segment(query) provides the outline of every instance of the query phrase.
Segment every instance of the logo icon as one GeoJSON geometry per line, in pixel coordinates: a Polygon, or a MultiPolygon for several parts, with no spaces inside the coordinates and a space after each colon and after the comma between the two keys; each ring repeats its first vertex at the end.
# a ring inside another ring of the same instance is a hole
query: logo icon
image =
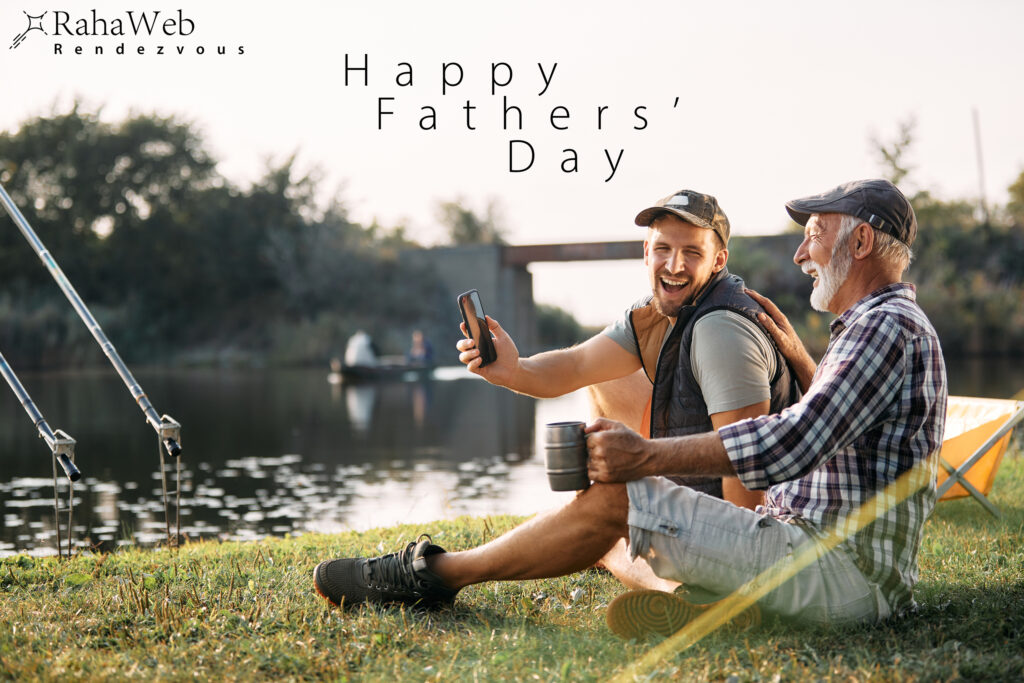
{"type": "Polygon", "coordinates": [[[16,35],[9,49],[14,49],[20,46],[25,39],[28,33],[34,30],[39,30],[46,36],[46,32],[42,24],[42,20],[47,12],[45,11],[39,16],[28,15],[27,12],[23,11],[28,20],[28,27],[21,33],[16,35]]]}

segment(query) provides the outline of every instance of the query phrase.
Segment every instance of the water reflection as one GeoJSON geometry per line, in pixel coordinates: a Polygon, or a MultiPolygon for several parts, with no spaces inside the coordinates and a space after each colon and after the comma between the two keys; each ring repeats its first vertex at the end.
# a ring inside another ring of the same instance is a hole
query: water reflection
{"type": "MultiPolygon", "coordinates": [[[[156,405],[164,406],[183,423],[181,523],[183,533],[192,538],[248,539],[308,531],[331,532],[458,516],[505,513],[526,514],[558,504],[573,494],[549,492],[539,454],[542,423],[587,417],[582,395],[538,401],[490,386],[459,368],[440,368],[433,379],[360,384],[330,383],[321,371],[185,371],[136,373],[156,405]]],[[[67,430],[78,442],[76,460],[85,477],[74,486],[75,539],[80,544],[160,543],[166,536],[156,439],[115,374],[101,372],[30,375],[21,377],[52,425],[67,430]]],[[[13,396],[3,393],[0,402],[0,556],[24,549],[39,554],[56,554],[50,456],[13,396]]],[[[1024,365],[1012,360],[949,363],[951,393],[1007,398],[1024,386],[1024,365]]],[[[66,497],[67,481],[60,482],[61,496],[66,497]]]]}
{"type": "Polygon", "coordinates": [[[350,423],[356,432],[365,436],[370,428],[373,415],[373,410],[377,395],[377,388],[374,384],[366,383],[361,385],[342,387],[338,384],[332,385],[332,398],[338,398],[343,390],[344,397],[350,423]]]}
{"type": "MultiPolygon", "coordinates": [[[[489,386],[459,369],[439,369],[438,379],[357,384],[329,384],[321,371],[138,373],[155,404],[171,407],[183,426],[181,532],[191,538],[246,539],[308,530],[335,531],[449,517],[461,514],[528,513],[565,499],[547,490],[542,464],[535,457],[536,421],[585,417],[585,407],[580,396],[540,402],[489,386]]],[[[33,392],[53,423],[61,425],[78,440],[77,461],[85,476],[75,487],[75,538],[80,544],[157,543],[166,537],[156,443],[117,379],[94,373],[32,376],[33,392]]],[[[0,534],[0,555],[27,549],[41,555],[55,552],[49,454],[34,436],[15,401],[0,401],[0,504],[4,521],[0,534]]]]}

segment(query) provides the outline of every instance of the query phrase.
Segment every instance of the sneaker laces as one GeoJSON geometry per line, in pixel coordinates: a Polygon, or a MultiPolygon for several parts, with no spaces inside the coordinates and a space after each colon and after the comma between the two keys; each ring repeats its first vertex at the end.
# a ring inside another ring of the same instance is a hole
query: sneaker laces
{"type": "Polygon", "coordinates": [[[413,591],[418,594],[425,584],[415,576],[412,566],[414,559],[413,555],[416,547],[424,537],[430,542],[430,535],[422,534],[416,541],[410,542],[402,551],[367,560],[368,581],[376,588],[385,590],[397,588],[413,591]]]}

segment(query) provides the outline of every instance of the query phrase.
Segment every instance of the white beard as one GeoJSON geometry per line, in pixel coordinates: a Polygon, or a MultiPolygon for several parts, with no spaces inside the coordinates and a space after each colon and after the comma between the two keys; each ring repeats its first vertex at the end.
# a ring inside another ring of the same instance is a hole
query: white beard
{"type": "Polygon", "coordinates": [[[843,240],[841,244],[837,244],[833,249],[829,263],[826,267],[812,261],[805,262],[802,267],[805,273],[811,270],[816,270],[818,274],[817,286],[813,288],[810,297],[811,307],[820,312],[828,312],[830,304],[838,291],[846,281],[853,259],[848,247],[848,240],[843,240]]]}

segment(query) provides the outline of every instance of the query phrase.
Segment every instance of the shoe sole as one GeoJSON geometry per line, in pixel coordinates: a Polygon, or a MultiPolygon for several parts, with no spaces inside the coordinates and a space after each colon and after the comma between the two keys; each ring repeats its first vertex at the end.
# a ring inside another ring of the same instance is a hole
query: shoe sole
{"type": "MultiPolygon", "coordinates": [[[[710,607],[710,605],[695,605],[671,593],[652,590],[639,590],[625,593],[617,597],[609,606],[607,614],[607,623],[613,632],[626,639],[639,639],[652,633],[668,637],[675,634],[687,624],[710,607]]],[[[728,624],[731,630],[746,630],[761,624],[761,610],[755,603],[733,618],[728,624]]]]}
{"type": "Polygon", "coordinates": [[[314,586],[315,590],[318,594],[332,605],[336,607],[340,607],[340,603],[336,602],[323,591],[319,577],[321,567],[325,566],[330,561],[324,561],[317,565],[313,572],[314,576],[314,586]]]}

